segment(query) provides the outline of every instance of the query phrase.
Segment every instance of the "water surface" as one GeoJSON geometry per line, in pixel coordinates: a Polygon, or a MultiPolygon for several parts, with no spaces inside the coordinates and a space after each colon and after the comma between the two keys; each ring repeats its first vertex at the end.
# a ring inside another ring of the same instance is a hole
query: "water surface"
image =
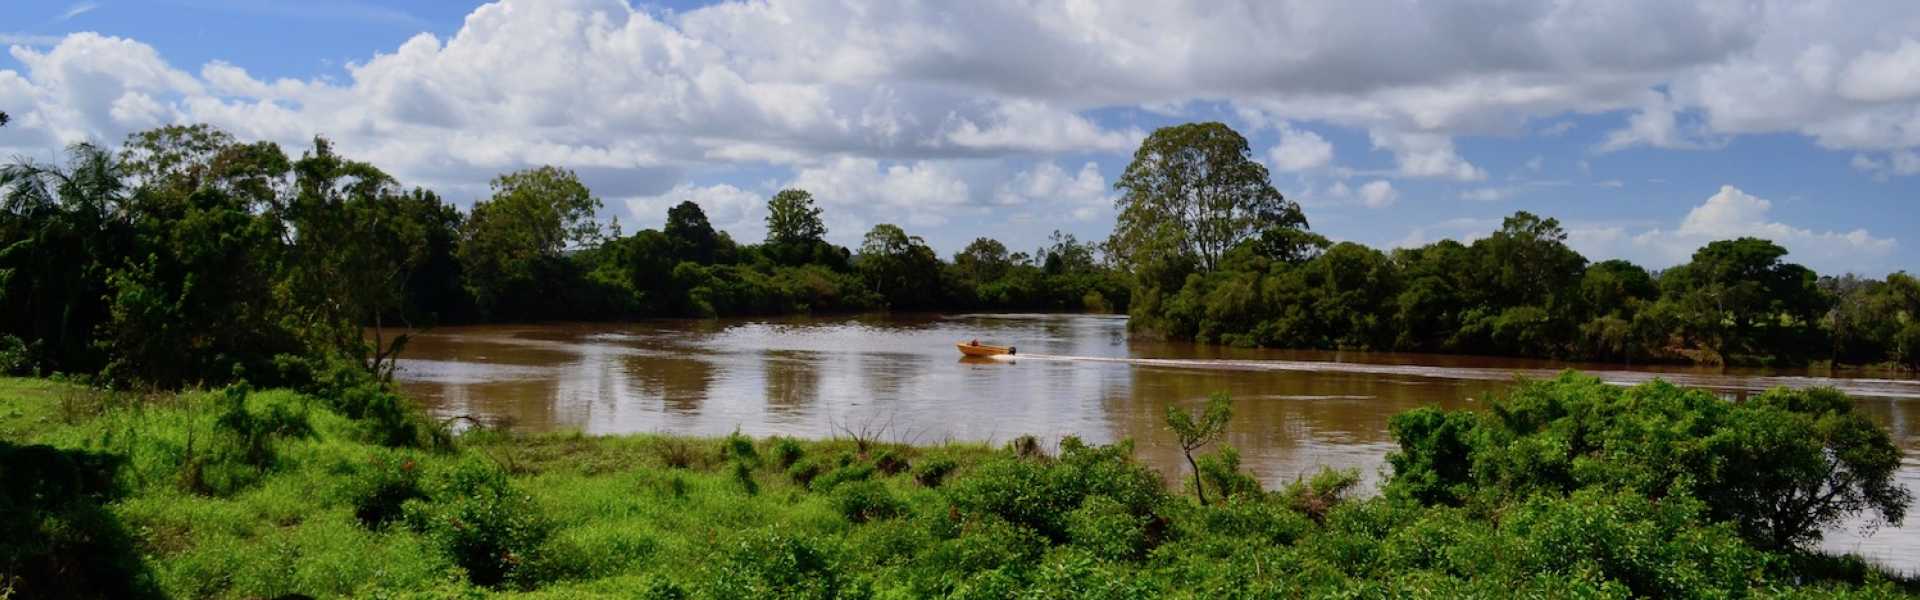
{"type": "MultiPolygon", "coordinates": [[[[1582,364],[1520,359],[1384,353],[1251,350],[1128,339],[1123,317],[1083,315],[895,315],[829,318],[449,327],[418,336],[408,347],[398,373],[406,390],[441,416],[468,415],[532,431],[575,430],[593,434],[648,432],[718,435],[732,432],[820,437],[860,432],[896,441],[930,444],[948,440],[1002,442],[1027,433],[1051,441],[1070,434],[1098,443],[1133,439],[1141,457],[1170,475],[1185,468],[1171,434],[1161,425],[1167,405],[1198,407],[1209,394],[1225,392],[1235,399],[1235,417],[1225,439],[1241,450],[1244,464],[1271,488],[1326,466],[1358,468],[1372,482],[1378,479],[1390,444],[1385,425],[1391,415],[1420,406],[1471,407],[1508,387],[1516,376],[1548,377],[1565,368],[1579,368],[1612,383],[1633,384],[1657,377],[1739,398],[1773,387],[1835,386],[1854,396],[1856,404],[1891,432],[1909,455],[1900,478],[1920,492],[1920,379],[1807,372],[1582,364]],[[970,339],[1019,347],[1014,360],[961,359],[951,344],[970,339]]],[[[1920,570],[1920,516],[1902,528],[1882,528],[1868,537],[1853,527],[1829,533],[1828,548],[1859,552],[1901,569],[1920,570]]]]}

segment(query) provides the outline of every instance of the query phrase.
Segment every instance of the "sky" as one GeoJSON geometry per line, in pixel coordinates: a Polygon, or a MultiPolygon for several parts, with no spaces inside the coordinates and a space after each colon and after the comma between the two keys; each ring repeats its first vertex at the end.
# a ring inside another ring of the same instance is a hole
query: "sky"
{"type": "Polygon", "coordinates": [[[0,109],[14,118],[0,133],[0,156],[54,163],[72,142],[118,143],[129,133],[172,123],[211,123],[244,140],[271,140],[296,155],[324,135],[344,153],[465,206],[487,195],[487,181],[501,173],[547,163],[575,169],[627,231],[661,225],[668,206],[691,199],[741,242],[764,238],[765,200],[784,187],[808,189],[823,207],[831,240],[853,246],[874,223],[896,223],[948,255],[978,236],[996,237],[1016,249],[1038,247],[1052,230],[1103,240],[1113,227],[1116,180],[1144,137],[1159,126],[1221,120],[1243,133],[1279,191],[1302,205],[1315,232],[1383,248],[1484,236],[1517,209],[1560,219],[1573,247],[1592,259],[1625,258],[1656,269],[1680,263],[1707,241],[1743,236],[1770,238],[1822,273],[1920,270],[1920,2],[1908,0],[1204,1],[1094,2],[1088,0],[641,2],[618,0],[505,0],[493,3],[258,0],[4,0],[0,5],[0,109]]]}

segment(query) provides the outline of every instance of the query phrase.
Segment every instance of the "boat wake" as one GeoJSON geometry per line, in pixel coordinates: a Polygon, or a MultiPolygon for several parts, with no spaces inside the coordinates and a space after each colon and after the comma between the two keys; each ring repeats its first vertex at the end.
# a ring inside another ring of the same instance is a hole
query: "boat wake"
{"type": "MultiPolygon", "coordinates": [[[[1012,361],[1023,360],[1084,363],[1124,364],[1139,367],[1174,369],[1340,373],[1455,380],[1506,381],[1518,378],[1541,379],[1556,377],[1561,371],[1556,369],[1467,367],[1284,360],[1176,359],[1027,354],[997,356],[998,360],[1012,361]]],[[[1581,369],[1582,373],[1597,377],[1608,384],[1629,386],[1659,379],[1677,385],[1735,392],[1756,393],[1777,387],[1795,388],[1832,387],[1850,395],[1892,398],[1920,398],[1920,380],[1799,376],[1757,376],[1597,369],[1581,369]]]]}

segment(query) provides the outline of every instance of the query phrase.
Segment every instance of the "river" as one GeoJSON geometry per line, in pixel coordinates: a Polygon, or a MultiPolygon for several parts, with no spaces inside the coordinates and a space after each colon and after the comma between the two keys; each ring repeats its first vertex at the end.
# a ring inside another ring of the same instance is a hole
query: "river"
{"type": "MultiPolygon", "coordinates": [[[[1235,399],[1235,414],[1225,440],[1240,449],[1246,467],[1272,488],[1327,466],[1359,469],[1371,485],[1383,475],[1389,416],[1419,406],[1471,407],[1506,388],[1516,376],[1545,377],[1575,367],[1614,383],[1631,384],[1657,377],[1738,398],[1776,386],[1834,386],[1852,395],[1860,408],[1889,430],[1907,454],[1899,479],[1920,493],[1920,379],[1781,371],[1583,364],[1521,359],[1412,354],[1231,349],[1187,343],[1129,340],[1124,316],[983,314],[978,315],[874,315],[847,317],[445,327],[417,336],[407,348],[397,373],[404,389],[439,416],[467,415],[527,431],[573,430],[593,434],[644,432],[720,435],[736,430],[758,437],[775,434],[816,437],[861,433],[892,441],[926,444],[952,440],[1000,443],[1028,433],[1051,443],[1068,434],[1099,443],[1132,438],[1142,459],[1171,475],[1185,469],[1162,418],[1168,405],[1198,406],[1212,393],[1225,392],[1235,399]],[[961,359],[951,344],[970,339],[1018,347],[1014,360],[961,359]]],[[[1856,552],[1903,571],[1920,571],[1920,515],[1902,525],[1864,533],[1858,524],[1827,532],[1829,550],[1856,552]]]]}

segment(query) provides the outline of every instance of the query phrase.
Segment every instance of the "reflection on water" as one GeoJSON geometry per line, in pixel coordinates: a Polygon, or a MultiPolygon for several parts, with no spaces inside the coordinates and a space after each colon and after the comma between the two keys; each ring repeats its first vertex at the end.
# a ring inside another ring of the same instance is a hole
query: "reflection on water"
{"type": "MultiPolygon", "coordinates": [[[[824,437],[849,429],[884,429],[886,439],[922,443],[958,440],[1001,442],[1028,433],[1050,441],[1071,434],[1097,443],[1133,438],[1143,458],[1171,475],[1185,466],[1162,420],[1168,405],[1194,407],[1221,391],[1236,398],[1235,417],[1225,439],[1241,450],[1246,466],[1272,487],[1325,466],[1356,468],[1376,482],[1391,444],[1385,429],[1389,416],[1418,406],[1469,407],[1506,387],[1515,376],[1544,377],[1573,366],[1620,385],[1661,378],[1738,398],[1775,386],[1831,385],[1846,391],[1912,455],[1920,454],[1920,380],[1799,372],[1573,364],[1534,360],[1380,353],[1249,350],[1127,339],[1124,318],[1081,315],[911,315],[757,321],[661,321],[632,324],[557,324],[444,328],[413,339],[398,373],[407,390],[437,413],[503,421],[525,430],[577,430],[593,434],[660,431],[714,436],[732,431],[824,437]],[[951,344],[975,339],[1022,348],[1019,357],[960,359],[951,344]]],[[[1920,518],[1912,525],[1863,536],[1852,529],[1829,533],[1828,547],[1859,552],[1908,570],[1920,570],[1920,518]]],[[[1920,491],[1920,458],[1909,458],[1900,478],[1920,491]]]]}

